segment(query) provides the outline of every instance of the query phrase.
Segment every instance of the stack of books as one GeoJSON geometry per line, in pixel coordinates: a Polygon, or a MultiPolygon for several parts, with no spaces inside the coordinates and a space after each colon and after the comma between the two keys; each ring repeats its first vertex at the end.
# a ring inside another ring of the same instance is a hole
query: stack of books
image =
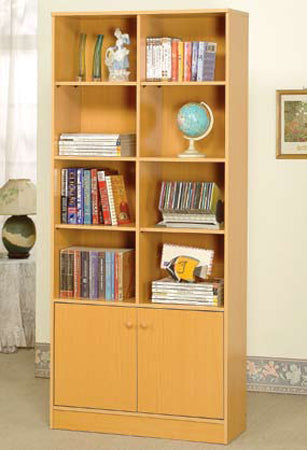
{"type": "Polygon", "coordinates": [[[162,213],[163,221],[158,224],[159,226],[174,227],[182,227],[209,228],[218,229],[223,221],[222,195],[220,190],[216,183],[212,182],[193,182],[171,181],[163,181],[161,187],[159,203],[159,209],[162,213]]]}
{"type": "Polygon", "coordinates": [[[147,37],[146,42],[146,81],[213,81],[215,77],[215,66],[217,46],[216,42],[196,41],[183,42],[182,39],[166,37],[147,37]]]}
{"type": "Polygon", "coordinates": [[[131,223],[126,191],[123,175],[118,175],[116,170],[105,169],[71,168],[65,168],[61,170],[61,223],[65,224],[92,225],[122,225],[131,223]]]}
{"type": "Polygon", "coordinates": [[[69,247],[64,249],[60,250],[60,297],[71,298],[82,298],[121,301],[128,299],[134,296],[134,275],[135,271],[134,258],[134,249],[113,249],[82,247],[69,247]]]}
{"type": "Polygon", "coordinates": [[[131,156],[135,156],[136,148],[136,134],[109,134],[87,133],[64,133],[60,135],[59,144],[59,156],[72,156],[95,157],[112,157],[131,156]]]}
{"type": "Polygon", "coordinates": [[[177,282],[170,278],[164,278],[160,280],[152,282],[152,303],[171,304],[200,305],[207,306],[222,306],[223,302],[224,283],[222,279],[215,279],[203,281],[195,283],[187,283],[177,282]]]}

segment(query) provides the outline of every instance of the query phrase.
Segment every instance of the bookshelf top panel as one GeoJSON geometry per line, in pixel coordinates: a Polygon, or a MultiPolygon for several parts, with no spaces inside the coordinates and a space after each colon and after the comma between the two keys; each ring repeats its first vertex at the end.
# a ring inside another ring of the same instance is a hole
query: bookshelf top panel
{"type": "Polygon", "coordinates": [[[194,15],[219,15],[221,16],[227,13],[235,13],[239,14],[248,15],[247,12],[227,8],[225,9],[212,9],[190,10],[169,10],[135,11],[107,11],[71,12],[52,12],[52,17],[73,17],[77,19],[87,18],[89,19],[93,18],[94,19],[101,18],[106,15],[109,19],[112,16],[120,16],[124,18],[128,17],[141,15],[148,16],[150,15],[160,17],[164,16],[175,17],[179,15],[182,16],[191,17],[194,15]]]}

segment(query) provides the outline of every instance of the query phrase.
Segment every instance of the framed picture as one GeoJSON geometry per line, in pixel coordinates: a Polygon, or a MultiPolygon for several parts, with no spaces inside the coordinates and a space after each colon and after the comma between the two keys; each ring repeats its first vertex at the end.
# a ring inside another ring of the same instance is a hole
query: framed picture
{"type": "Polygon", "coordinates": [[[277,117],[277,125],[276,158],[307,158],[307,90],[278,90],[276,93],[277,117]]]}

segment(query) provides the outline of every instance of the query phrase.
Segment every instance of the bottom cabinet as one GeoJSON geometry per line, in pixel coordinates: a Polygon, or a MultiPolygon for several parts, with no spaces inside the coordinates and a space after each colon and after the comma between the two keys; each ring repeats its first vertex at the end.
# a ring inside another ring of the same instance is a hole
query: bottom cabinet
{"type": "Polygon", "coordinates": [[[88,305],[60,304],[55,304],[54,369],[54,405],[124,410],[129,411],[136,411],[136,367],[137,363],[136,352],[136,312],[134,308],[88,305]]]}
{"type": "Polygon", "coordinates": [[[138,411],[143,412],[213,418],[223,418],[223,313],[179,310],[155,310],[139,309],[138,360],[138,411]]]}

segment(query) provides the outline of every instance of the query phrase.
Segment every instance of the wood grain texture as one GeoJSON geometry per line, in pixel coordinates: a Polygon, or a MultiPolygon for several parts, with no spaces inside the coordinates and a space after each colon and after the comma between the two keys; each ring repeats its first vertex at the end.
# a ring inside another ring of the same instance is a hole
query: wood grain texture
{"type": "Polygon", "coordinates": [[[247,277],[247,177],[248,155],[247,151],[248,135],[248,17],[240,14],[231,13],[227,14],[227,22],[226,32],[227,36],[226,105],[226,137],[225,206],[225,301],[225,374],[226,436],[227,443],[245,429],[246,413],[246,315],[247,277]]]}
{"type": "Polygon", "coordinates": [[[114,308],[102,306],[90,306],[70,304],[55,304],[55,362],[54,369],[55,381],[54,404],[60,405],[112,409],[131,411],[136,411],[136,311],[132,308],[114,308]]]}
{"type": "Polygon", "coordinates": [[[139,309],[138,314],[139,329],[138,346],[138,411],[162,414],[215,418],[223,418],[223,313],[214,313],[186,311],[139,309]]]}
{"type": "Polygon", "coordinates": [[[219,443],[223,442],[224,437],[224,427],[223,422],[219,423],[215,423],[203,421],[195,421],[182,418],[178,420],[171,417],[151,417],[143,415],[118,414],[110,412],[107,414],[101,412],[69,410],[60,410],[54,409],[53,414],[53,420],[54,428],[71,430],[99,432],[140,436],[156,437],[172,439],[178,439],[194,441],[204,441],[214,443],[219,443]]]}

